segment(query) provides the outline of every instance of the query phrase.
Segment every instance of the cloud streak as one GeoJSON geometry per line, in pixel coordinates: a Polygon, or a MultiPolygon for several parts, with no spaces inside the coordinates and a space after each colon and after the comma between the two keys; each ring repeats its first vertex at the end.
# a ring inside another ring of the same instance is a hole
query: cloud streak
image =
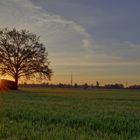
{"type": "Polygon", "coordinates": [[[0,1],[0,9],[1,25],[5,27],[5,26],[10,27],[15,27],[21,29],[25,28],[34,32],[41,36],[42,41],[47,45],[47,48],[50,53],[51,54],[55,55],[55,53],[60,54],[66,53],[73,54],[73,55],[77,53],[86,53],[86,49],[91,47],[87,45],[92,43],[90,43],[90,35],[86,32],[84,28],[73,21],[69,21],[59,16],[53,15],[52,15],[48,12],[44,10],[39,7],[33,5],[30,1],[26,0],[22,1],[23,0],[16,0],[8,1],[10,0],[6,0],[4,1],[0,1]],[[85,47],[85,43],[86,41],[86,45],[85,47]]]}

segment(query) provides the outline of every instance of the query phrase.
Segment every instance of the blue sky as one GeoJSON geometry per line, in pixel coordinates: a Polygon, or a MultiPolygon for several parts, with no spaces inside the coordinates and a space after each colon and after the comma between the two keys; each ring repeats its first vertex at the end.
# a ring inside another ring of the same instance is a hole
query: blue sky
{"type": "Polygon", "coordinates": [[[51,62],[51,66],[54,71],[54,75],[51,81],[55,83],[63,82],[70,83],[70,76],[71,70],[74,74],[75,82],[82,83],[86,82],[95,84],[97,79],[99,81],[103,84],[113,82],[117,82],[124,83],[127,81],[131,84],[140,83],[140,77],[139,79],[140,71],[140,38],[140,28],[139,30],[140,22],[140,1],[136,0],[67,0],[0,0],[0,24],[2,28],[6,26],[10,28],[15,27],[19,29],[25,28],[41,36],[41,40],[46,46],[51,62]]]}

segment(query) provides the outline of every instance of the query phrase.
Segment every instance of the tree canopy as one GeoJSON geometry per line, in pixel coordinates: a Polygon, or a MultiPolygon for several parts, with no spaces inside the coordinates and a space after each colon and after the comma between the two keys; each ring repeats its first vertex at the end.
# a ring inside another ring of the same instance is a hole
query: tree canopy
{"type": "Polygon", "coordinates": [[[19,78],[24,77],[39,76],[39,78],[47,78],[49,81],[52,75],[52,71],[49,67],[50,61],[49,63],[48,57],[48,53],[46,52],[46,48],[40,41],[40,37],[26,30],[18,30],[14,28],[15,29],[10,30],[7,28],[3,28],[5,29],[0,30],[0,71],[1,75],[8,75],[12,77],[15,81],[17,85],[17,89],[18,87],[18,82],[19,78]]]}

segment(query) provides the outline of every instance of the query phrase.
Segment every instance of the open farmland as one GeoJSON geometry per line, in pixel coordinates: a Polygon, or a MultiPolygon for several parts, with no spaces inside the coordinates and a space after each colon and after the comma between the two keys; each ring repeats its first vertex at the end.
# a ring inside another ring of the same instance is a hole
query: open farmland
{"type": "Polygon", "coordinates": [[[0,98],[0,140],[139,140],[140,138],[140,91],[136,90],[93,90],[71,89],[22,89],[18,91],[1,91],[0,98]]]}

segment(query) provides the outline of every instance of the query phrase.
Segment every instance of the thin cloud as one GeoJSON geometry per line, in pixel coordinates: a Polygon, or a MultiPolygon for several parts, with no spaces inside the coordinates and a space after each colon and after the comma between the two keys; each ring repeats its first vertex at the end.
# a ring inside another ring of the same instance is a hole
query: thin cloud
{"type": "MultiPolygon", "coordinates": [[[[76,23],[77,22],[67,20],[63,18],[60,16],[50,14],[48,11],[41,9],[41,8],[34,5],[28,0],[23,0],[25,1],[19,0],[14,0],[8,1],[10,0],[6,0],[4,1],[0,1],[0,8],[1,26],[3,27],[7,26],[8,27],[15,27],[21,29],[25,28],[34,32],[41,36],[42,41],[47,45],[47,48],[50,53],[50,56],[55,53],[59,54],[60,53],[64,53],[68,52],[72,54],[83,53],[81,54],[86,54],[86,50],[89,49],[88,44],[92,44],[90,42],[90,34],[88,34],[84,28],[76,23]],[[86,48],[85,45],[85,41],[89,43],[87,44],[86,42],[86,48]],[[12,17],[11,15],[12,12],[12,17]]],[[[81,57],[82,59],[82,56],[78,56],[81,57]]]]}

